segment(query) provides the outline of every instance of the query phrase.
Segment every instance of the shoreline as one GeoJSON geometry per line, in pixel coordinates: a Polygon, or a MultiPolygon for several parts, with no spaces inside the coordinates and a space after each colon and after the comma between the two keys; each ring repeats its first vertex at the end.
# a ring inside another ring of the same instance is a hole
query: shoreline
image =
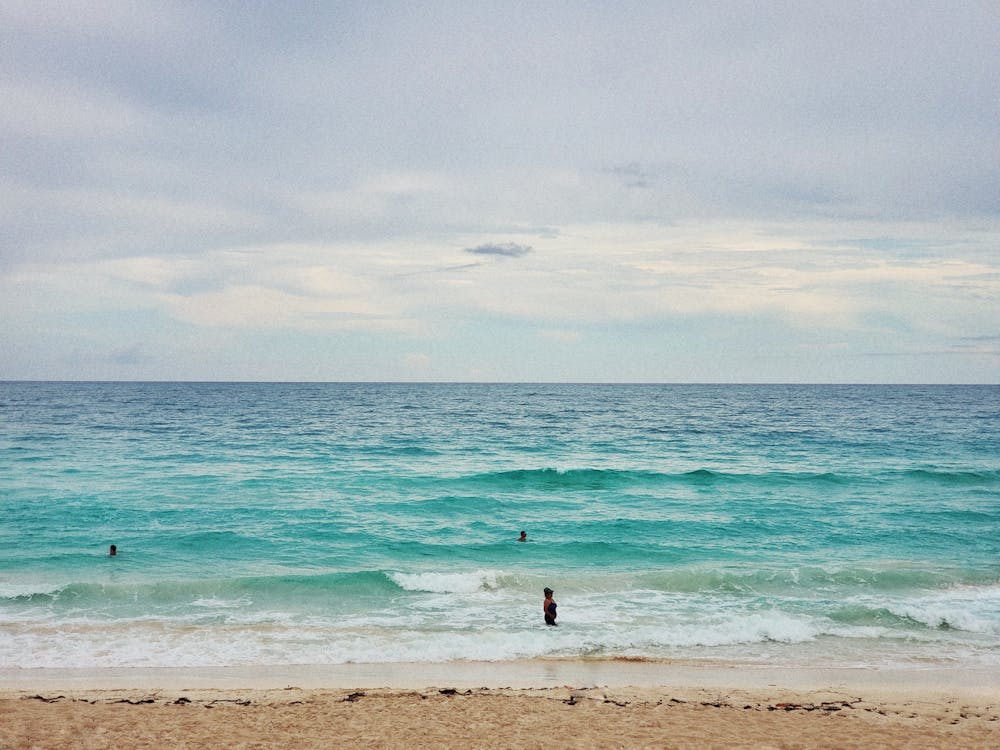
{"type": "Polygon", "coordinates": [[[608,659],[573,659],[547,658],[494,662],[471,661],[310,665],[203,667],[52,668],[0,668],[0,696],[51,690],[132,690],[151,689],[173,691],[189,689],[243,690],[310,689],[423,689],[433,687],[503,689],[526,689],[607,687],[766,690],[776,688],[796,691],[849,690],[881,694],[914,693],[991,700],[1000,700],[1000,671],[987,668],[950,667],[937,664],[886,668],[746,665],[741,663],[608,659]]]}

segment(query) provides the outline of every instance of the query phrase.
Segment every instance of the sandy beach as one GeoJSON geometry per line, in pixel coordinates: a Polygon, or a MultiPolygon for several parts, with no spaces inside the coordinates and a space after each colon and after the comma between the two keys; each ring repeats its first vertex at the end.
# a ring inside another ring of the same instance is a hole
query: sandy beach
{"type": "Polygon", "coordinates": [[[561,747],[990,748],[1000,746],[1000,694],[996,676],[986,672],[961,674],[942,668],[914,670],[809,669],[795,670],[641,662],[533,660],[529,662],[399,665],[192,670],[5,670],[0,673],[0,748],[83,748],[454,747],[561,747]]]}

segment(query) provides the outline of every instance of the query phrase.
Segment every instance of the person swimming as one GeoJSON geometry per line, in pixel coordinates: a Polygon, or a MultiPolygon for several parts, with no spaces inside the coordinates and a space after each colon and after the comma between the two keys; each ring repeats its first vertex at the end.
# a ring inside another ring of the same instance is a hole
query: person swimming
{"type": "Polygon", "coordinates": [[[527,540],[527,535],[526,531],[523,530],[520,532],[520,536],[517,541],[522,542],[526,542],[527,540]]]}
{"type": "Polygon", "coordinates": [[[543,603],[543,609],[545,624],[549,626],[556,626],[557,608],[557,604],[553,599],[553,589],[546,587],[544,590],[545,599],[543,603]]]}

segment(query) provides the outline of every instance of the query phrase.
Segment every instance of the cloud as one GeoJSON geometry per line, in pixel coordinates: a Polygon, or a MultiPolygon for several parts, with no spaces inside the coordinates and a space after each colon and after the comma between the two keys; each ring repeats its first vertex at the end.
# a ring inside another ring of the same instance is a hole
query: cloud
{"type": "Polygon", "coordinates": [[[202,327],[267,330],[283,329],[304,331],[313,330],[357,330],[381,332],[413,332],[416,327],[414,321],[396,316],[380,305],[359,297],[349,298],[332,298],[308,296],[257,285],[230,286],[218,291],[187,295],[175,294],[161,294],[157,298],[175,319],[202,327]]]}
{"type": "Polygon", "coordinates": [[[522,257],[533,251],[532,247],[515,243],[494,243],[492,244],[484,244],[471,248],[466,248],[464,252],[476,255],[506,257],[522,257]]]}
{"type": "MultiPolygon", "coordinates": [[[[270,335],[311,372],[392,379],[422,336],[434,336],[434,377],[480,370],[493,378],[549,376],[526,346],[564,353],[567,376],[615,379],[628,368],[656,368],[656,354],[680,339],[693,345],[689,377],[712,372],[742,349],[753,354],[742,374],[794,378],[812,367],[812,353],[789,358],[785,340],[835,335],[846,353],[881,349],[887,331],[899,332],[888,347],[933,353],[952,340],[966,351],[989,350],[998,309],[1000,144],[997,139],[1000,30],[992,4],[912,1],[903,16],[858,0],[832,5],[809,0],[779,8],[685,2],[641,5],[624,14],[600,4],[582,4],[571,14],[547,4],[487,15],[467,4],[313,4],[292,15],[268,4],[69,0],[65,3],[0,3],[0,48],[4,49],[0,149],[7,157],[0,183],[0,343],[0,375],[66,376],[40,365],[75,338],[104,353],[134,339],[149,346],[148,373],[203,372],[199,361],[249,362],[222,377],[252,377],[257,359],[239,353],[240,342],[270,335]],[[469,355],[486,338],[508,348],[473,364],[469,355]],[[321,367],[317,350],[339,354],[321,367]],[[753,369],[770,356],[774,371],[753,369]]],[[[683,371],[646,369],[642,377],[686,379],[683,371]]],[[[976,378],[995,381],[998,375],[975,357],[976,378]]],[[[903,379],[949,376],[914,366],[903,379]]],[[[832,364],[816,353],[814,374],[832,364]]],[[[124,352],[119,367],[143,365],[124,352]]],[[[884,378],[874,367],[855,377],[884,378]]]]}
{"type": "Polygon", "coordinates": [[[624,187],[631,188],[649,188],[659,175],[649,167],[634,161],[626,164],[615,166],[606,171],[610,174],[621,180],[624,187]]]}

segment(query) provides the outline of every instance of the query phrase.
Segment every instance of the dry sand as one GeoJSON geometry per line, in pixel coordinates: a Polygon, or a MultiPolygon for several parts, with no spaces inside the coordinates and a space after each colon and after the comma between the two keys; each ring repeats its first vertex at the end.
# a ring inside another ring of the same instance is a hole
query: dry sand
{"type": "Polygon", "coordinates": [[[333,747],[580,748],[652,747],[661,748],[1000,748],[1000,705],[994,675],[976,675],[961,688],[948,683],[955,675],[947,671],[874,674],[868,671],[804,670],[800,672],[693,667],[665,664],[641,665],[526,662],[508,665],[469,665],[443,669],[455,679],[438,687],[400,687],[439,675],[435,670],[404,665],[393,668],[327,671],[303,667],[292,671],[305,685],[278,687],[290,673],[269,671],[249,675],[240,671],[124,670],[109,675],[101,670],[0,672],[0,748],[329,748],[333,747]],[[544,684],[569,674],[594,676],[595,672],[611,684],[544,684]],[[396,687],[345,687],[344,678],[373,683],[379,678],[396,680],[396,687]],[[519,687],[499,686],[514,673],[523,677],[519,687]],[[483,686],[467,686],[478,675],[483,686]],[[125,680],[141,687],[120,687],[125,680]]]}

